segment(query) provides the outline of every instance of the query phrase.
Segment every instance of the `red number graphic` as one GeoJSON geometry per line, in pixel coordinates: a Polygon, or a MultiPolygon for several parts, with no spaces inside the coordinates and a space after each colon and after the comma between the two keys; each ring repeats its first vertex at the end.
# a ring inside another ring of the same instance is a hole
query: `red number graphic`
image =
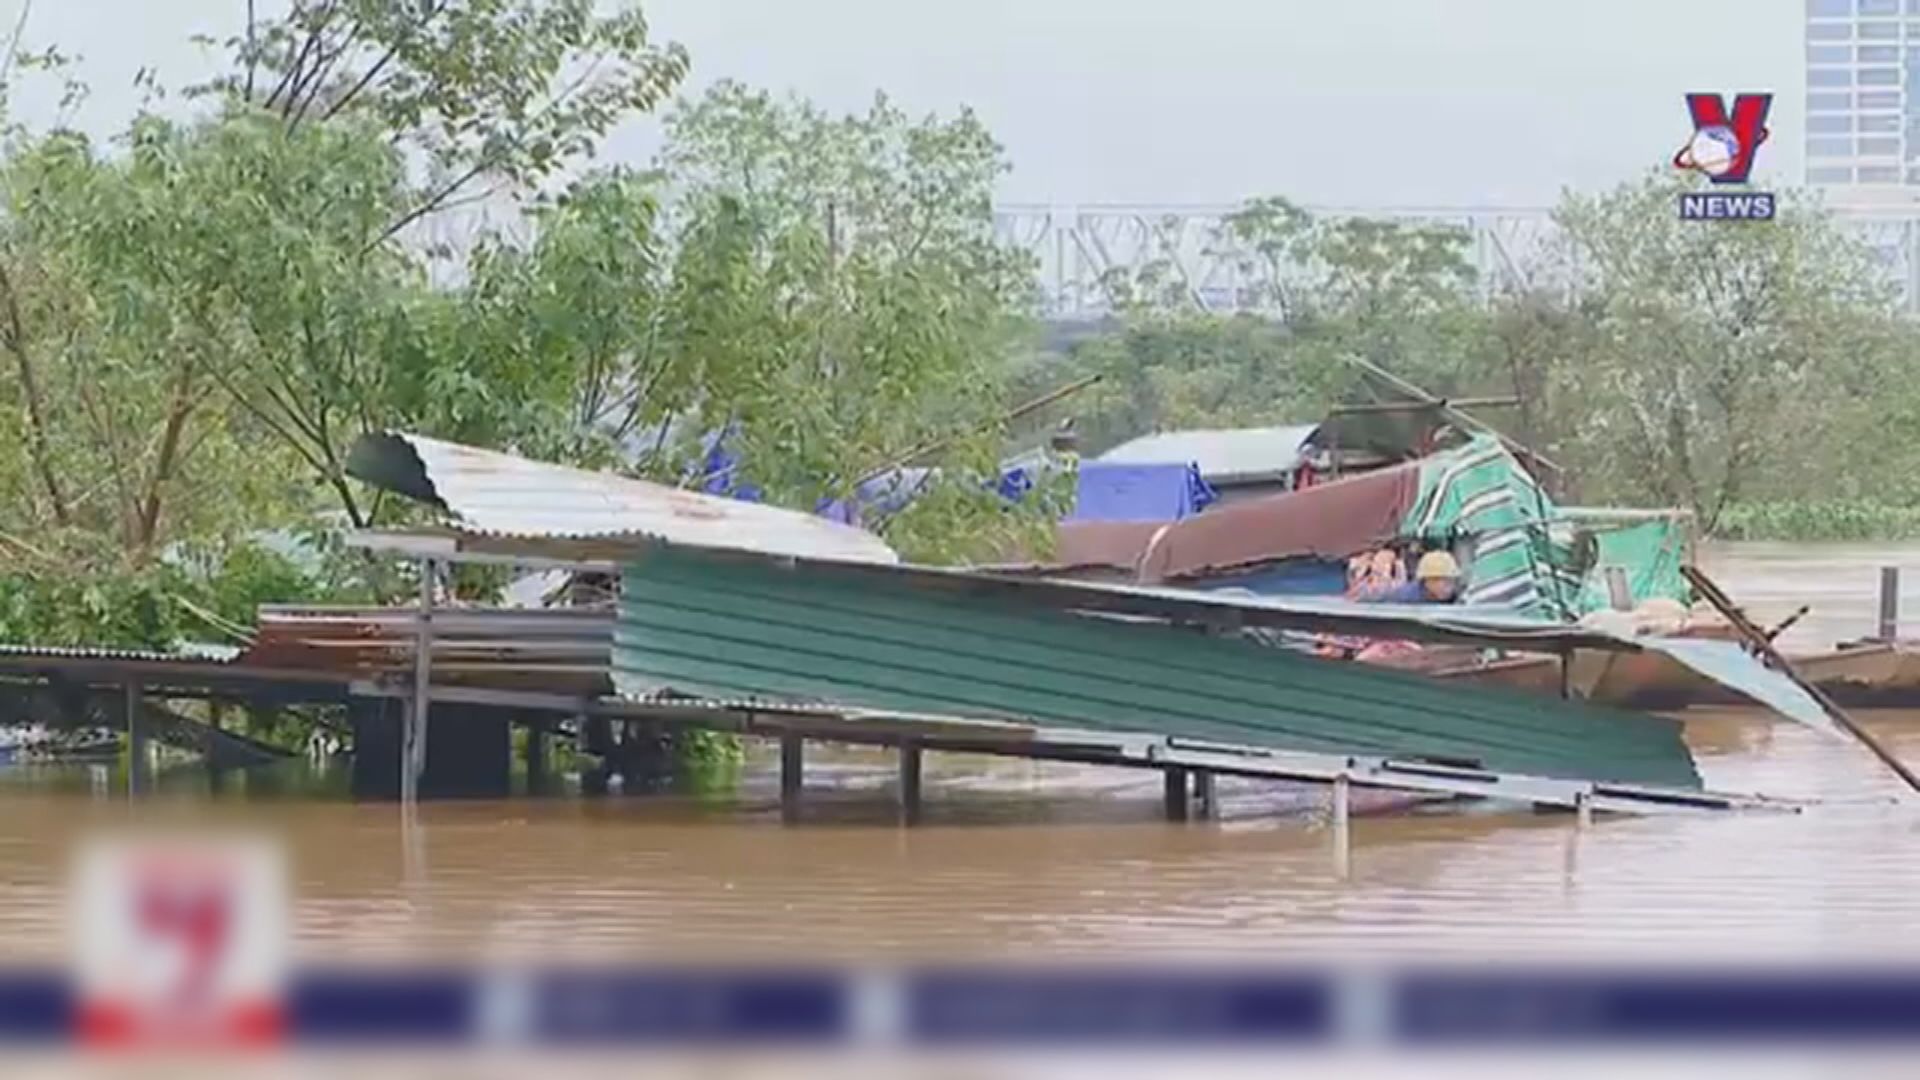
{"type": "Polygon", "coordinates": [[[185,951],[185,964],[178,983],[170,988],[168,1005],[189,1010],[205,1003],[213,985],[213,979],[230,942],[232,927],[232,903],[230,883],[219,877],[197,877],[190,873],[145,875],[137,900],[137,915],[142,933],[155,942],[176,941],[185,951]]]}

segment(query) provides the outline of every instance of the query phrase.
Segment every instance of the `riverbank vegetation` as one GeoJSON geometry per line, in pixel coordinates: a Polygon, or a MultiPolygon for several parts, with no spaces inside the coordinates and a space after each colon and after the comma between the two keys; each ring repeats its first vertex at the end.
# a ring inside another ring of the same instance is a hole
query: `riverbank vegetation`
{"type": "Polygon", "coordinates": [[[1112,283],[1124,306],[1116,329],[1077,344],[1065,361],[1070,371],[1108,373],[1086,423],[1092,450],[1150,428],[1311,421],[1359,389],[1366,376],[1349,358],[1367,360],[1443,396],[1514,396],[1519,406],[1482,416],[1563,466],[1571,503],[1689,507],[1707,531],[1727,537],[1782,539],[1894,539],[1920,536],[1920,441],[1910,436],[1920,400],[1920,329],[1896,313],[1894,295],[1871,255],[1805,196],[1788,197],[1775,222],[1722,227],[1678,220],[1674,203],[1689,182],[1664,170],[1606,193],[1567,196],[1554,213],[1552,241],[1522,257],[1503,281],[1476,277],[1467,231],[1424,224],[1316,217],[1281,200],[1256,200],[1229,219],[1218,242],[1244,252],[1263,290],[1261,317],[1199,312],[1168,259],[1112,283]]]}
{"type": "MultiPolygon", "coordinates": [[[[679,47],[653,42],[637,8],[606,15],[590,0],[350,0],[306,3],[225,43],[231,71],[171,98],[149,80],[149,106],[107,142],[61,127],[8,126],[0,168],[0,569],[0,639],[159,646],[183,639],[231,640],[257,601],[380,596],[396,587],[333,543],[342,529],[405,523],[418,512],[347,477],[347,449],[361,433],[396,428],[707,489],[715,435],[734,460],[723,487],[809,510],[930,444],[942,470],[923,499],[885,524],[896,545],[923,558],[961,557],[1033,526],[976,481],[995,472],[1007,361],[1029,327],[1031,270],[1023,255],[992,238],[991,191],[1006,162],[974,116],[912,117],[883,99],[844,117],[727,82],[675,101],[689,61],[679,47]],[[598,166],[591,158],[609,131],[659,111],[665,142],[653,169],[598,166]]],[[[11,72],[60,77],[61,55],[15,46],[11,72]]]]}
{"type": "MultiPolygon", "coordinates": [[[[1498,282],[1477,279],[1466,234],[1440,226],[1311,215],[1279,197],[1249,201],[1217,240],[1244,254],[1261,316],[1201,312],[1168,259],[1107,282],[1117,316],[1065,353],[1044,352],[1030,260],[992,231],[992,190],[1010,162],[974,115],[913,116],[885,99],[848,116],[723,80],[687,94],[688,55],[653,38],[638,10],[578,0],[304,0],[223,43],[227,71],[203,86],[165,86],[142,73],[148,103],[113,139],[8,122],[0,161],[0,640],[124,645],[239,640],[258,601],[374,600],[405,587],[338,547],[343,528],[407,524],[419,510],[363,488],[345,473],[346,450],[360,433],[394,428],[812,509],[897,464],[939,466],[922,497],[878,526],[910,557],[939,561],[994,553],[1041,535],[1042,507],[1008,504],[991,490],[1000,457],[1037,437],[1000,421],[1012,404],[1093,372],[1106,379],[1068,405],[1089,452],[1153,428],[1309,421],[1356,389],[1356,356],[1442,394],[1517,394],[1520,406],[1493,419],[1564,465],[1578,502],[1686,506],[1726,536],[1895,537],[1920,529],[1918,338],[1862,249],[1805,199],[1786,199],[1776,223],[1709,225],[1676,220],[1678,179],[1663,175],[1561,203],[1555,241],[1498,282]],[[597,164],[606,137],[634,123],[657,124],[663,147],[648,168],[597,164]],[[709,475],[717,435],[731,458],[724,477],[709,475]]],[[[63,79],[63,56],[15,41],[0,79],[63,79]]]]}

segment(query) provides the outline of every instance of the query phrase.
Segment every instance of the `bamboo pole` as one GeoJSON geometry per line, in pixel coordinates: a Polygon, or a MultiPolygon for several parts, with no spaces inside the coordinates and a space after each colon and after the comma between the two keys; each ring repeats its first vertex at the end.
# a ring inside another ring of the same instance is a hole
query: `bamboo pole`
{"type": "MultiPolygon", "coordinates": [[[[904,468],[920,458],[979,431],[979,429],[949,436],[922,444],[889,462],[860,476],[853,484],[856,488],[900,468],[904,468]]],[[[1018,406],[998,419],[995,424],[1010,423],[1097,383],[1105,377],[1101,374],[1094,374],[1061,387],[1018,406]]]]}
{"type": "Polygon", "coordinates": [[[1342,404],[1333,406],[1330,410],[1330,415],[1341,415],[1410,412],[1432,409],[1455,410],[1474,408],[1517,407],[1520,403],[1520,398],[1509,396],[1493,397],[1466,397],[1451,399],[1437,398],[1425,401],[1342,404]]]}
{"type": "Polygon", "coordinates": [[[1769,637],[1749,620],[1732,602],[1723,591],[1696,566],[1686,565],[1681,568],[1683,576],[1721,613],[1762,658],[1807,692],[1835,722],[1864,745],[1916,792],[1920,792],[1920,779],[1883,744],[1851,718],[1843,709],[1815,685],[1806,681],[1774,646],[1769,637]]]}
{"type": "Polygon", "coordinates": [[[1417,404],[1438,406],[1453,416],[1499,439],[1508,449],[1524,453],[1557,475],[1563,473],[1561,466],[1481,420],[1451,405],[1420,387],[1360,357],[1348,355],[1344,359],[1387,383],[1395,389],[1413,398],[1417,404]]]}

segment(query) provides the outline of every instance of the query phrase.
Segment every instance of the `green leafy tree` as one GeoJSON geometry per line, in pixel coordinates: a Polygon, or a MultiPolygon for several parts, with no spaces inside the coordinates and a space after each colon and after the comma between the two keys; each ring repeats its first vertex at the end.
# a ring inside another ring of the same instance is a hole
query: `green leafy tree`
{"type": "Polygon", "coordinates": [[[1483,377],[1478,353],[1488,321],[1467,256],[1468,237],[1459,229],[1356,217],[1320,218],[1281,198],[1253,200],[1225,219],[1213,243],[1238,259],[1243,278],[1257,282],[1248,298],[1262,314],[1219,315],[1199,310],[1168,255],[1105,282],[1120,311],[1118,329],[1080,345],[1068,366],[1073,372],[1100,371],[1107,379],[1085,403],[1083,425],[1091,451],[1149,431],[1185,427],[1240,426],[1317,421],[1331,404],[1366,390],[1352,357],[1392,370],[1437,393],[1458,393],[1483,377]]]}
{"type": "MultiPolygon", "coordinates": [[[[358,434],[399,425],[473,442],[540,443],[533,433],[552,430],[553,381],[584,373],[578,365],[537,369],[554,355],[486,335],[512,328],[483,308],[490,295],[457,296],[425,288],[418,245],[402,246],[415,223],[466,202],[529,193],[593,151],[612,127],[654,108],[686,73],[685,51],[652,43],[641,11],[627,4],[604,16],[590,0],[298,0],[284,18],[259,21],[232,42],[236,71],[205,88],[228,101],[228,124],[271,129],[279,138],[250,147],[264,175],[278,177],[275,166],[301,156],[328,184],[260,191],[258,236],[283,240],[283,248],[255,252],[286,267],[279,275],[238,274],[233,292],[257,338],[247,372],[225,384],[231,397],[295,451],[334,494],[351,524],[368,524],[378,508],[363,505],[343,472],[347,448],[358,434]]],[[[605,238],[600,251],[636,240],[629,232],[605,238]]]]}
{"type": "Polygon", "coordinates": [[[666,146],[654,173],[612,170],[591,174],[530,211],[530,241],[495,238],[480,246],[464,296],[472,352],[494,355],[526,376],[496,371],[492,384],[519,387],[511,401],[524,415],[510,441],[531,453],[616,467],[671,483],[705,483],[705,440],[719,431],[739,461],[734,481],[778,503],[809,510],[896,464],[945,465],[913,509],[885,523],[892,537],[925,557],[949,557],[999,544],[1038,517],[1008,510],[988,491],[1000,446],[1006,358],[1027,329],[1032,274],[1024,257],[993,238],[990,189],[1004,166],[997,147],[973,117],[913,119],[882,99],[863,115],[837,116],[726,82],[668,114],[666,146]]]}
{"type": "Polygon", "coordinates": [[[251,3],[246,33],[227,42],[235,61],[234,71],[199,89],[258,106],[279,119],[289,131],[337,118],[362,119],[411,152],[424,175],[404,209],[385,224],[382,240],[427,215],[474,196],[474,188],[531,188],[569,164],[590,155],[611,128],[658,105],[687,73],[688,57],[679,45],[655,45],[641,10],[632,3],[600,5],[591,0],[294,0],[286,16],[255,21],[251,3]]]}
{"type": "Polygon", "coordinates": [[[1565,352],[1549,370],[1563,440],[1575,450],[1575,462],[1597,492],[1693,508],[1710,531],[1728,507],[1747,499],[1832,492],[1832,474],[1849,456],[1840,448],[1879,408],[1864,407],[1873,391],[1910,380],[1912,331],[1893,322],[1890,293],[1865,248],[1841,233],[1825,213],[1805,199],[1786,194],[1774,222],[1722,227],[1678,220],[1674,202],[1691,181],[1663,172],[1602,195],[1569,196],[1557,213],[1569,256],[1582,267],[1569,312],[1553,320],[1578,319],[1578,332],[1558,335],[1565,352]]]}

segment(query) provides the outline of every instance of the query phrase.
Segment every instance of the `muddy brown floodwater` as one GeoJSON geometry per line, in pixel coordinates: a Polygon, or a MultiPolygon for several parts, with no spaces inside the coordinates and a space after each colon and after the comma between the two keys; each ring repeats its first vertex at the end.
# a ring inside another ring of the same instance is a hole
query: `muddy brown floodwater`
{"type": "MultiPolygon", "coordinates": [[[[1175,826],[1158,821],[1159,785],[1155,775],[981,758],[929,758],[927,824],[911,831],[888,826],[890,759],[848,751],[810,774],[813,824],[779,827],[768,757],[754,760],[740,796],[718,806],[656,796],[431,804],[408,831],[395,807],[300,799],[238,802],[159,796],[139,804],[16,781],[0,787],[0,957],[55,958],[66,847],[82,828],[132,817],[235,820],[275,829],[289,844],[297,876],[299,946],[310,958],[769,958],[826,960],[1183,955],[1253,958],[1571,956],[1660,960],[1726,958],[1915,960],[1920,942],[1920,812],[1892,801],[1898,785],[1863,749],[1751,713],[1725,710],[1689,716],[1688,735],[1710,787],[1823,800],[1804,812],[1605,819],[1583,831],[1564,815],[1488,811],[1360,817],[1343,874],[1328,831],[1309,816],[1277,814],[1300,794],[1249,784],[1223,790],[1226,821],[1175,826]]],[[[1905,560],[1920,568],[1920,549],[1751,546],[1713,550],[1709,564],[1727,588],[1769,621],[1811,602],[1817,613],[1795,630],[1797,647],[1870,632],[1878,565],[1905,560]]],[[[1907,758],[1920,763],[1920,715],[1878,711],[1862,719],[1907,758]]]]}

